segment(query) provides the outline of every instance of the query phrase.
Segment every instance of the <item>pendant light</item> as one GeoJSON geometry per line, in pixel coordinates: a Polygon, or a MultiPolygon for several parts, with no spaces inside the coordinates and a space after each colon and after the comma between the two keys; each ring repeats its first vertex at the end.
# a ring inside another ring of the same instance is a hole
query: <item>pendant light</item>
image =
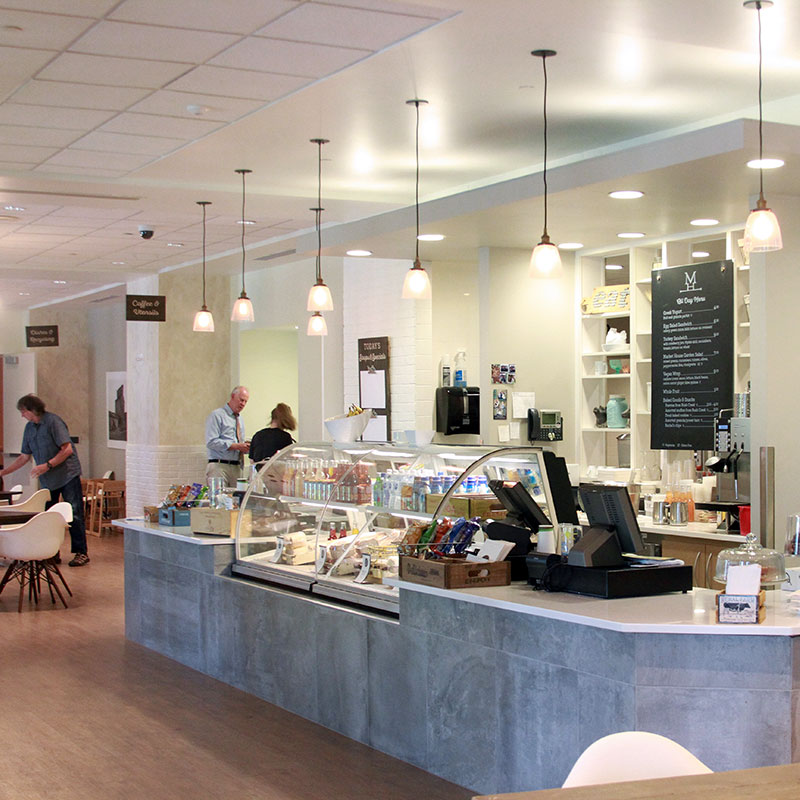
{"type": "Polygon", "coordinates": [[[308,323],[307,331],[307,335],[312,336],[326,336],[328,332],[326,322],[323,315],[319,311],[315,311],[311,316],[308,323]]]}
{"type": "Polygon", "coordinates": [[[543,277],[551,275],[561,267],[560,255],[557,247],[551,243],[547,228],[548,210],[547,197],[548,193],[547,176],[547,134],[548,130],[547,113],[547,80],[546,59],[556,55],[556,51],[547,49],[532,50],[531,55],[541,58],[544,78],[543,103],[543,139],[544,143],[543,176],[544,223],[541,240],[532,253],[530,264],[530,277],[543,277]]]}
{"type": "Polygon", "coordinates": [[[429,276],[422,266],[419,256],[419,235],[420,231],[419,214],[419,133],[419,104],[427,104],[427,100],[417,99],[405,101],[409,105],[414,105],[416,109],[415,152],[416,166],[415,187],[416,241],[415,259],[413,265],[406,274],[402,291],[402,299],[431,299],[431,286],[429,276]]]}
{"type": "Polygon", "coordinates": [[[252,303],[246,294],[245,285],[245,222],[246,218],[245,213],[245,176],[253,171],[246,169],[238,169],[234,171],[242,177],[242,197],[241,230],[242,270],[242,289],[239,298],[235,301],[231,317],[231,321],[240,322],[254,322],[254,315],[252,303]]]}
{"type": "Polygon", "coordinates": [[[211,204],[210,201],[197,201],[197,204],[201,206],[203,211],[202,246],[202,278],[203,300],[201,309],[197,312],[194,318],[193,329],[194,332],[214,332],[214,323],[212,314],[208,309],[206,303],[206,207],[211,204]]]}
{"type": "Polygon", "coordinates": [[[310,210],[315,211],[316,221],[317,242],[318,246],[316,258],[316,283],[310,288],[307,304],[307,310],[314,312],[329,311],[333,310],[333,303],[330,290],[324,282],[321,273],[321,214],[323,210],[321,203],[321,183],[322,145],[328,143],[328,139],[316,138],[309,141],[318,145],[318,200],[317,207],[310,210]]]}
{"type": "Polygon", "coordinates": [[[743,3],[745,8],[756,10],[758,22],[758,97],[759,119],[759,172],[760,190],[756,208],[751,211],[746,222],[744,237],[744,247],[747,252],[767,252],[782,249],[782,240],[780,228],[777,218],[773,211],[767,207],[763,191],[763,120],[762,97],[762,43],[761,8],[773,6],[772,0],[747,0],[743,3]]]}

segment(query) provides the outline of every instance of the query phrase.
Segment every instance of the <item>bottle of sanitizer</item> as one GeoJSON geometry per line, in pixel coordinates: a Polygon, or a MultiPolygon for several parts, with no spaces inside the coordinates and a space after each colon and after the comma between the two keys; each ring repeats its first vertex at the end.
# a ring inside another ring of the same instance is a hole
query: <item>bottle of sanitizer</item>
{"type": "Polygon", "coordinates": [[[454,363],[455,367],[454,372],[454,386],[459,387],[467,387],[466,364],[466,354],[464,350],[459,350],[455,356],[454,363]]]}
{"type": "Polygon", "coordinates": [[[445,387],[450,387],[452,384],[450,358],[449,353],[442,356],[440,370],[440,386],[445,387]]]}

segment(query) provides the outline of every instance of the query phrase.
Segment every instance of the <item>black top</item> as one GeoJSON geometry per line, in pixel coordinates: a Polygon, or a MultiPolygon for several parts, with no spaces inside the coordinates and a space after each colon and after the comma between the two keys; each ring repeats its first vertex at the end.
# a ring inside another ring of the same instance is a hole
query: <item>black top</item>
{"type": "Polygon", "coordinates": [[[294,440],[288,432],[278,428],[272,428],[268,427],[258,431],[253,437],[250,445],[249,456],[251,461],[258,462],[266,460],[282,449],[294,442],[294,440]]]}

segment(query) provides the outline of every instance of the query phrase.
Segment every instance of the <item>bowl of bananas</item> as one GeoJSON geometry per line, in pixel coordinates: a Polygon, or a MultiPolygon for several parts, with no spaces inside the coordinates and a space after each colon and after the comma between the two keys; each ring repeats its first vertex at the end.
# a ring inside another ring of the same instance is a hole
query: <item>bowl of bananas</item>
{"type": "Polygon", "coordinates": [[[363,409],[352,403],[346,414],[326,419],[324,424],[336,443],[342,443],[353,442],[362,435],[374,413],[372,409],[363,409]]]}

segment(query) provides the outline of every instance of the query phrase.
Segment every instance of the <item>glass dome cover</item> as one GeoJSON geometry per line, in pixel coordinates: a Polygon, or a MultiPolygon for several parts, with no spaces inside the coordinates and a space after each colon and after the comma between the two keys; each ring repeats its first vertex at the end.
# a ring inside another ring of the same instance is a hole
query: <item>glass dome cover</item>
{"type": "Polygon", "coordinates": [[[717,559],[714,580],[718,583],[725,585],[729,566],[738,565],[759,564],[761,568],[761,586],[773,586],[784,582],[786,578],[784,555],[775,550],[763,547],[758,541],[754,533],[750,533],[746,537],[744,542],[736,547],[722,550],[717,559]]]}

